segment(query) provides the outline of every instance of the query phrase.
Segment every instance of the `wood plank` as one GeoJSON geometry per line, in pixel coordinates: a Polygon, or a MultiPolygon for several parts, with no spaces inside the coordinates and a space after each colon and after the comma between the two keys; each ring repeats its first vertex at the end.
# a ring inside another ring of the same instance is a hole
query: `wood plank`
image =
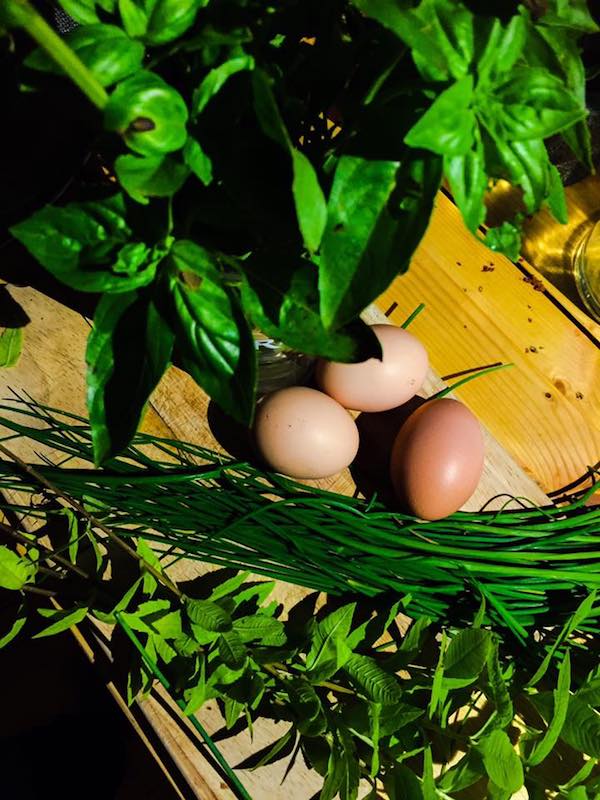
{"type": "Polygon", "coordinates": [[[503,256],[492,253],[465,229],[455,205],[440,193],[432,221],[406,275],[398,277],[377,303],[382,311],[397,303],[390,320],[400,323],[417,304],[424,301],[427,307],[410,328],[426,345],[433,369],[444,376],[498,361],[512,362],[515,367],[473,382],[457,393],[526,473],[535,479],[545,491],[556,490],[576,479],[600,459],[600,350],[546,295],[525,279],[520,269],[503,256]]]}

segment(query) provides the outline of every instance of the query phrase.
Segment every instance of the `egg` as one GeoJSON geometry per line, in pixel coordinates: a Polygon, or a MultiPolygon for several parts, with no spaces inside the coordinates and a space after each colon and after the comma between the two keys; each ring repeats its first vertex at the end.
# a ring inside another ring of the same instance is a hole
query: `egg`
{"type": "Polygon", "coordinates": [[[256,444],[263,457],[274,470],[295,478],[323,478],[337,473],[349,465],[357,453],[359,442],[358,429],[350,414],[338,403],[326,394],[308,387],[297,386],[281,389],[267,396],[257,408],[254,430],[256,444]]]}
{"type": "Polygon", "coordinates": [[[482,474],[484,462],[484,442],[481,427],[477,419],[466,406],[453,399],[442,398],[426,402],[409,417],[399,430],[393,445],[390,462],[390,474],[395,493],[400,502],[408,507],[413,514],[427,520],[440,519],[460,509],[474,493],[482,474]]]}
{"type": "Polygon", "coordinates": [[[405,403],[419,391],[425,379],[428,369],[428,358],[426,350],[419,340],[402,328],[391,325],[379,324],[371,327],[382,347],[382,360],[372,358],[363,362],[352,364],[322,361],[318,363],[316,373],[317,382],[321,389],[346,408],[367,412],[385,411],[405,403]]]}

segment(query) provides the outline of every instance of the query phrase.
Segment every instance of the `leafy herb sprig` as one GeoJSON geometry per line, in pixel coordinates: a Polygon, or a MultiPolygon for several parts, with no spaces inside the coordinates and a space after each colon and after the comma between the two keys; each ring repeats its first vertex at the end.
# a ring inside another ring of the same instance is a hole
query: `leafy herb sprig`
{"type": "MultiPolygon", "coordinates": [[[[45,206],[11,230],[45,268],[71,288],[101,294],[88,344],[88,400],[96,464],[107,460],[130,442],[148,397],[171,360],[179,364],[232,416],[249,423],[254,407],[256,356],[251,333],[253,325],[295,349],[345,362],[380,355],[378,342],[357,316],[405,268],[425,230],[443,174],[469,228],[476,234],[485,216],[485,195],[490,182],[502,177],[521,188],[527,214],[546,203],[558,220],[566,220],[565,199],[557,171],[549,162],[543,139],[558,132],[589,166],[590,152],[585,103],[585,75],[578,48],[579,36],[599,30],[584,1],[509,5],[501,18],[480,5],[452,0],[422,0],[414,5],[383,0],[261,2],[242,0],[61,0],[62,7],[81,26],[61,40],[26,0],[4,0],[0,22],[26,29],[41,47],[26,56],[15,78],[39,93],[70,77],[98,110],[98,139],[93,143],[111,176],[96,197],[79,196],[65,205],[45,206]]],[[[515,257],[519,250],[520,218],[489,231],[486,243],[515,257]]]]}

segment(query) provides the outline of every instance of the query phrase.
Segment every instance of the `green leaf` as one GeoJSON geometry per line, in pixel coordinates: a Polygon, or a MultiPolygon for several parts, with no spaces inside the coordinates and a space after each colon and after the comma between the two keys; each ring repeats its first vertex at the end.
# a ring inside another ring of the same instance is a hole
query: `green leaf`
{"type": "Polygon", "coordinates": [[[498,728],[480,740],[478,747],[483,757],[484,766],[491,781],[498,787],[507,792],[514,793],[520,789],[524,781],[523,764],[515,751],[507,734],[498,728]]]}
{"type": "Polygon", "coordinates": [[[148,13],[148,20],[144,38],[148,42],[154,45],[161,45],[177,39],[193,25],[199,10],[208,4],[208,0],[153,0],[144,3],[148,13]]]}
{"type": "Polygon", "coordinates": [[[213,179],[211,159],[202,149],[198,141],[189,135],[183,149],[183,154],[184,162],[202,183],[206,186],[210,185],[213,179]]]}
{"type": "Polygon", "coordinates": [[[561,135],[580,162],[585,165],[590,173],[593,173],[594,168],[592,154],[592,142],[590,129],[587,120],[583,120],[578,122],[574,125],[562,131],[561,135]]]}
{"type": "Polygon", "coordinates": [[[570,701],[570,682],[571,678],[570,653],[567,649],[559,671],[557,688],[554,692],[554,703],[553,716],[542,738],[537,742],[528,758],[528,765],[537,766],[551,753],[559,737],[566,719],[570,701]]]}
{"type": "Polygon", "coordinates": [[[548,7],[540,18],[539,24],[543,25],[565,27],[581,33],[597,33],[600,29],[598,25],[595,21],[590,11],[586,0],[569,0],[569,2],[561,2],[561,0],[549,0],[548,7]]]}
{"type": "Polygon", "coordinates": [[[246,648],[242,641],[238,632],[234,630],[230,630],[221,634],[218,641],[218,646],[219,654],[223,662],[229,667],[233,669],[239,669],[246,663],[247,655],[246,648]]]}
{"type": "Polygon", "coordinates": [[[120,132],[129,147],[140,155],[154,156],[177,150],[183,147],[187,138],[186,124],[188,115],[187,105],[179,93],[156,74],[143,70],[118,84],[110,96],[104,111],[104,122],[107,130],[120,132]]]}
{"type": "Polygon", "coordinates": [[[339,790],[340,800],[356,800],[357,798],[361,772],[353,739],[349,733],[345,728],[339,727],[338,732],[342,748],[342,759],[343,765],[342,774],[342,778],[339,790]]]}
{"type": "Polygon", "coordinates": [[[247,314],[262,332],[301,352],[339,362],[360,361],[380,356],[380,346],[370,327],[357,320],[336,331],[328,331],[323,324],[319,311],[318,271],[315,265],[307,260],[291,258],[278,251],[259,252],[243,262],[242,304],[247,314]]]}
{"type": "Polygon", "coordinates": [[[436,157],[409,151],[403,161],[370,161],[356,156],[342,156],[337,165],[328,204],[328,220],[321,246],[321,257],[319,269],[319,288],[321,303],[321,316],[326,327],[337,327],[355,318],[367,304],[380,295],[398,273],[405,270],[414,251],[426,230],[441,177],[441,160],[436,157]]]}
{"type": "Polygon", "coordinates": [[[319,800],[333,800],[340,790],[346,774],[346,762],[342,748],[336,738],[330,751],[325,778],[321,792],[319,796],[319,800]]]}
{"type": "Polygon", "coordinates": [[[292,725],[287,732],[273,743],[252,754],[252,755],[236,766],[236,770],[243,769],[249,769],[254,770],[269,764],[275,763],[291,754],[295,746],[296,734],[292,725]]]}
{"type": "Polygon", "coordinates": [[[566,718],[560,734],[561,738],[579,752],[582,752],[594,758],[600,758],[600,714],[583,700],[576,696],[571,696],[566,718]]]}
{"type": "Polygon", "coordinates": [[[205,277],[197,288],[191,288],[178,278],[171,278],[170,291],[173,310],[173,326],[177,336],[177,343],[182,355],[183,366],[194,379],[225,412],[244,424],[250,424],[253,414],[256,377],[256,355],[254,341],[250,330],[240,310],[236,296],[218,282],[205,277]]]}
{"type": "Polygon", "coordinates": [[[158,261],[152,257],[139,265],[137,271],[115,272],[113,267],[119,259],[118,250],[129,243],[132,233],[125,219],[125,208],[122,195],[118,194],[102,202],[72,203],[63,207],[45,206],[27,219],[11,228],[11,232],[46,269],[60,281],[77,290],[93,292],[127,292],[152,282],[158,261]]]}
{"type": "Polygon", "coordinates": [[[401,687],[396,677],[384,671],[371,657],[357,654],[352,654],[343,666],[344,671],[348,674],[359,691],[367,698],[383,705],[400,702],[402,695],[401,687]]]}
{"type": "Polygon", "coordinates": [[[183,712],[186,716],[190,716],[200,709],[210,697],[212,693],[207,684],[206,675],[206,660],[204,656],[200,654],[200,668],[196,683],[194,687],[185,691],[184,696],[186,703],[183,712]]]}
{"type": "Polygon", "coordinates": [[[308,158],[293,145],[281,116],[267,76],[262,70],[254,70],[253,75],[253,85],[255,110],[263,132],[290,153],[293,175],[292,190],[299,227],[308,250],[314,252],[319,248],[327,220],[327,208],[325,199],[314,168],[308,158]]]}
{"type": "Polygon", "coordinates": [[[422,784],[423,800],[437,800],[437,796],[434,776],[433,773],[433,763],[431,749],[431,745],[425,746],[422,784]]]}
{"type": "Polygon", "coordinates": [[[473,77],[468,75],[455,83],[439,95],[425,113],[406,134],[404,140],[410,147],[426,149],[446,157],[463,156],[473,147],[475,131],[475,115],[472,108],[473,96],[473,77]]]}
{"type": "Polygon", "coordinates": [[[144,7],[136,0],[118,0],[119,10],[124,27],[128,35],[133,38],[141,37],[145,34],[148,24],[148,16],[144,7]]]}
{"type": "Polygon", "coordinates": [[[194,242],[187,240],[178,240],[171,247],[170,255],[173,260],[174,265],[183,273],[190,272],[202,278],[206,278],[217,283],[220,281],[220,273],[214,257],[209,251],[194,242]]]}
{"type": "Polygon", "coordinates": [[[240,618],[233,621],[233,628],[239,635],[244,643],[255,642],[265,646],[278,647],[286,643],[285,629],[281,621],[259,614],[240,618]]]}
{"type": "Polygon", "coordinates": [[[168,156],[149,156],[141,158],[133,155],[121,155],[116,160],[114,165],[116,175],[121,185],[133,199],[145,205],[150,197],[170,197],[179,190],[189,175],[189,168],[185,165],[168,156]]]}
{"type": "Polygon", "coordinates": [[[88,613],[88,607],[85,606],[70,610],[42,609],[38,609],[38,613],[44,617],[52,620],[51,624],[33,636],[34,639],[41,638],[63,632],[83,621],[86,617],[88,613]]]}
{"type": "Polygon", "coordinates": [[[465,154],[451,157],[444,156],[444,172],[447,178],[455,202],[461,212],[464,221],[469,230],[475,232],[484,221],[486,214],[486,208],[484,201],[488,180],[482,143],[479,135],[477,133],[473,148],[465,154]]]}
{"type": "Polygon", "coordinates": [[[487,659],[487,672],[489,688],[489,696],[495,707],[495,724],[500,728],[505,729],[512,723],[514,715],[513,703],[501,669],[498,654],[498,643],[494,642],[493,646],[488,650],[487,659]]]}
{"type": "Polygon", "coordinates": [[[490,28],[487,27],[481,18],[478,19],[476,35],[482,41],[482,51],[477,60],[478,90],[483,85],[496,82],[500,76],[510,72],[523,53],[527,37],[529,24],[526,13],[519,13],[511,17],[510,21],[504,26],[497,17],[490,21],[490,28]]]}
{"type": "Polygon", "coordinates": [[[76,564],[79,547],[79,541],[80,537],[79,532],[79,522],[75,513],[69,508],[63,508],[61,512],[66,518],[68,534],[68,553],[71,563],[76,564]]]}
{"type": "Polygon", "coordinates": [[[207,600],[197,600],[186,598],[185,603],[185,607],[188,618],[194,623],[209,632],[214,632],[223,633],[232,629],[232,621],[230,616],[221,606],[214,602],[207,600]]]}
{"type": "MultiPolygon", "coordinates": [[[[248,584],[232,598],[236,608],[241,606],[246,603],[252,602],[256,607],[261,607],[272,592],[275,587],[275,581],[256,581],[248,584]]],[[[267,614],[266,608],[262,608],[260,612],[272,616],[271,612],[267,614]]]]}
{"type": "Polygon", "coordinates": [[[4,633],[0,636],[0,650],[6,646],[17,636],[24,626],[27,620],[27,616],[22,605],[21,605],[17,611],[17,615],[9,630],[4,633]]]}
{"type": "Polygon", "coordinates": [[[422,0],[415,13],[426,26],[425,30],[429,38],[429,45],[425,50],[418,44],[412,51],[413,58],[422,76],[426,79],[431,73],[432,51],[438,50],[443,54],[450,76],[460,80],[468,73],[474,52],[474,15],[464,4],[453,0],[422,0]]]}
{"type": "Polygon", "coordinates": [[[413,770],[401,764],[394,764],[391,769],[387,770],[383,778],[383,784],[389,800],[424,800],[421,783],[413,770]]]}
{"type": "Polygon", "coordinates": [[[513,141],[538,140],[546,138],[567,128],[586,116],[586,109],[563,84],[562,80],[540,67],[518,67],[511,72],[509,79],[495,90],[494,98],[501,106],[500,110],[490,104],[490,114],[495,114],[494,123],[498,125],[506,139],[513,141]]]}
{"type": "Polygon", "coordinates": [[[5,368],[15,366],[19,359],[21,353],[23,341],[23,328],[5,328],[0,334],[0,368],[5,368]]]}
{"type": "Polygon", "coordinates": [[[446,792],[458,792],[470,787],[486,774],[482,758],[479,752],[472,747],[455,765],[441,776],[438,784],[440,789],[446,792]]]}
{"type": "MultiPolygon", "coordinates": [[[[91,25],[100,21],[95,10],[96,3],[95,0],[60,0],[60,5],[69,16],[82,25],[91,25]]],[[[103,4],[97,3],[99,5],[103,4]]]]}
{"type": "Polygon", "coordinates": [[[100,464],[126,447],[135,433],[146,403],[170,361],[173,345],[173,334],[157,310],[152,297],[135,293],[102,296],[96,310],[93,328],[89,335],[86,349],[87,375],[87,399],[96,464],[100,464]]]}
{"type": "Polygon", "coordinates": [[[162,573],[162,566],[158,557],[143,538],[138,538],[136,547],[136,551],[144,561],[140,564],[140,568],[143,578],[143,590],[145,594],[152,594],[156,589],[158,585],[157,581],[153,574],[147,570],[146,564],[148,564],[156,569],[160,573],[162,573]]]}
{"type": "Polygon", "coordinates": [[[305,665],[311,681],[316,682],[327,679],[333,675],[342,667],[349,657],[351,652],[346,643],[356,605],[355,602],[343,606],[328,615],[317,624],[313,630],[310,649],[307,654],[305,665]]]}
{"type": "Polygon", "coordinates": [[[243,709],[243,705],[242,703],[227,696],[226,695],[223,699],[225,713],[224,713],[226,728],[229,730],[235,725],[243,709]]]}
{"type": "Polygon", "coordinates": [[[20,590],[27,584],[33,581],[37,570],[36,565],[28,559],[24,557],[20,557],[17,553],[3,545],[0,545],[0,587],[9,590],[20,590]]]}
{"type": "Polygon", "coordinates": [[[369,733],[373,749],[369,774],[370,778],[376,778],[380,768],[379,747],[381,732],[380,723],[382,707],[381,703],[368,702],[369,733]]]}
{"type": "Polygon", "coordinates": [[[492,642],[491,635],[488,630],[471,628],[462,630],[452,638],[444,656],[444,677],[450,679],[457,679],[472,682],[479,676],[485,664],[492,642]]]}
{"type": "MultiPolygon", "coordinates": [[[[353,4],[366,16],[376,19],[379,23],[393,32],[411,49],[413,57],[422,75],[425,80],[447,80],[449,72],[449,67],[444,52],[433,39],[430,21],[419,16],[416,10],[401,7],[400,3],[391,3],[387,0],[352,0],[353,4]]],[[[436,31],[439,35],[439,27],[436,31]]]]}
{"type": "MultiPolygon", "coordinates": [[[[64,37],[68,45],[103,86],[108,86],[125,78],[138,70],[141,66],[144,55],[144,46],[139,42],[134,41],[120,28],[113,25],[101,24],[90,24],[75,30],[64,37]]],[[[37,49],[23,61],[27,66],[41,71],[62,74],[62,68],[43,49],[37,49]]]]}
{"type": "Polygon", "coordinates": [[[412,622],[401,643],[399,650],[409,658],[413,658],[420,653],[425,637],[432,622],[431,618],[427,617],[420,617],[412,622]]]}
{"type": "Polygon", "coordinates": [[[201,113],[209,102],[221,89],[230,77],[242,71],[252,71],[255,65],[253,57],[248,55],[238,55],[224,62],[217,67],[209,71],[193,94],[192,103],[192,115],[195,117],[201,113]]]}
{"type": "Polygon", "coordinates": [[[549,179],[549,183],[546,201],[549,208],[555,219],[562,224],[568,223],[568,212],[565,193],[560,175],[556,167],[550,163],[548,173],[549,179]]]}
{"type": "Polygon", "coordinates": [[[320,699],[312,685],[306,679],[298,678],[290,681],[287,688],[290,704],[290,708],[293,714],[296,727],[302,735],[312,737],[321,735],[327,728],[327,720],[320,699]]]}
{"type": "Polygon", "coordinates": [[[502,253],[515,262],[519,257],[521,246],[521,230],[510,222],[504,222],[499,226],[488,229],[485,238],[485,243],[491,250],[502,253]]]}

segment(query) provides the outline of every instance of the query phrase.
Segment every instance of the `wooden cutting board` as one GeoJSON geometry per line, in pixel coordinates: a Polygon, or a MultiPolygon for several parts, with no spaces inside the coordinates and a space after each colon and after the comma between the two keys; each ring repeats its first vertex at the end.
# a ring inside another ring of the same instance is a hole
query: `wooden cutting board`
{"type": "MultiPolygon", "coordinates": [[[[12,288],[11,292],[30,317],[31,323],[27,328],[23,354],[17,366],[0,372],[0,398],[9,396],[11,390],[28,393],[39,402],[85,415],[84,354],[89,322],[68,308],[28,288],[12,288]]],[[[163,379],[153,396],[143,424],[144,430],[156,434],[188,440],[221,450],[227,436],[207,411],[207,398],[187,375],[173,367],[163,379]]],[[[161,689],[140,706],[197,797],[207,800],[211,798],[226,800],[233,796],[198,741],[198,736],[161,689]]],[[[526,496],[536,502],[547,503],[547,498],[536,483],[516,464],[498,442],[486,430],[486,460],[484,476],[468,508],[477,508],[494,496],[503,493],[526,496]]],[[[254,800],[308,800],[322,784],[317,774],[309,772],[300,758],[285,783],[281,785],[285,763],[276,763],[257,772],[240,771],[241,778],[254,800]]],[[[221,742],[219,746],[230,764],[236,765],[252,752],[278,738],[286,727],[264,720],[255,726],[253,743],[246,732],[221,742]]],[[[222,720],[214,702],[209,704],[198,714],[202,723],[211,734],[222,727],[222,720]]],[[[352,493],[355,487],[349,472],[345,471],[339,476],[318,483],[341,492],[352,493]]],[[[277,589],[277,598],[288,606],[299,600],[306,590],[281,583],[277,589]]],[[[172,576],[177,579],[188,579],[198,574],[203,568],[196,562],[181,562],[172,576]]],[[[441,386],[440,379],[431,371],[423,394],[428,395],[441,386]]],[[[35,458],[33,449],[24,444],[10,443],[22,457],[35,458]]],[[[366,315],[369,322],[387,321],[381,310],[372,307],[366,315]]],[[[402,321],[401,312],[406,316],[410,309],[398,306],[397,321],[402,321]]],[[[498,378],[492,375],[480,380],[492,382],[498,378]]]]}

